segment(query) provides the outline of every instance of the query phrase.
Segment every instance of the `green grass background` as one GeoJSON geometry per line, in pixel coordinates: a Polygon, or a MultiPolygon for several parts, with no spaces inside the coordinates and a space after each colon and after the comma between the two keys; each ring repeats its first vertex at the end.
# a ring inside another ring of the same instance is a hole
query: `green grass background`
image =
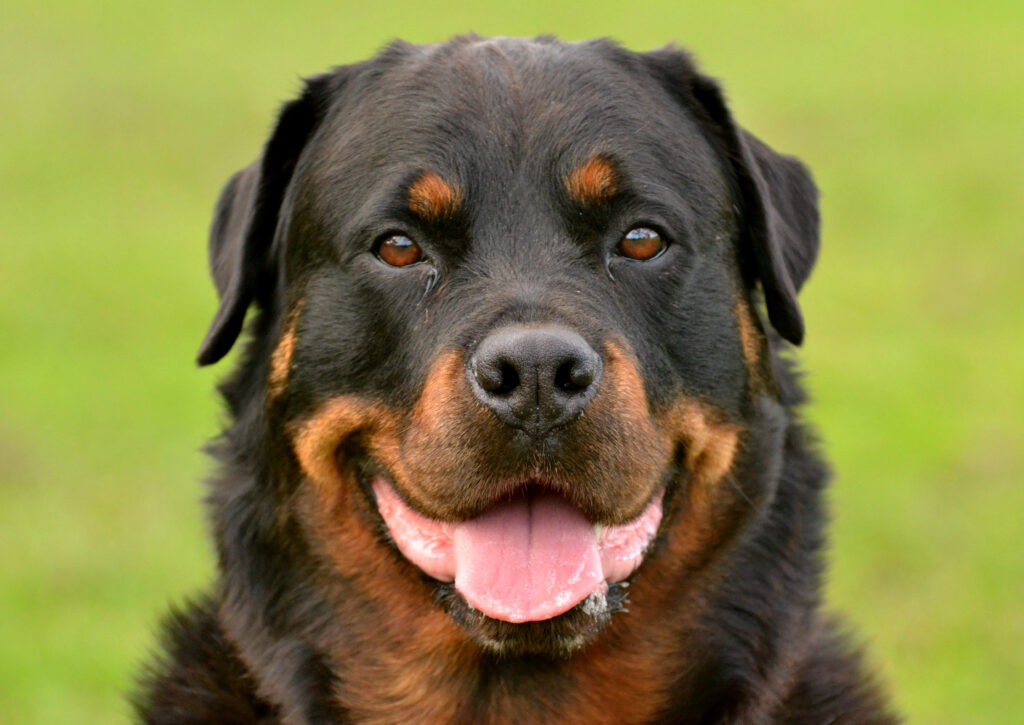
{"type": "Polygon", "coordinates": [[[204,531],[200,479],[211,466],[197,450],[223,418],[212,384],[227,369],[197,370],[191,360],[216,303],[205,269],[205,234],[213,201],[226,176],[255,157],[278,104],[298,90],[298,77],[363,58],[393,37],[432,42],[469,29],[488,35],[557,34],[569,40],[608,34],[639,50],[675,39],[696,51],[706,70],[723,79],[740,120],[779,149],[800,155],[814,169],[823,193],[824,247],[818,268],[802,296],[809,332],[803,355],[815,401],[808,414],[819,424],[837,472],[828,599],[855,627],[902,709],[917,723],[1024,723],[1024,301],[1024,52],[1024,4],[1007,2],[680,2],[522,2],[497,4],[381,2],[33,2],[13,0],[0,13],[0,723],[100,723],[129,719],[123,698],[163,609],[211,581],[211,550],[204,531]]]}

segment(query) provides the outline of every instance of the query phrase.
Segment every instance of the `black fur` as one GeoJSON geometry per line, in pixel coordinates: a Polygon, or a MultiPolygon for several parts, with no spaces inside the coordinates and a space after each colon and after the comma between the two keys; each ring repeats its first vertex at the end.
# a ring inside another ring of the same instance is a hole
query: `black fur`
{"type": "MultiPolygon", "coordinates": [[[[511,707],[525,719],[574,722],[588,696],[575,666],[596,651],[631,606],[626,588],[614,589],[602,617],[588,620],[576,610],[530,627],[498,623],[468,609],[451,587],[420,577],[392,546],[365,482],[378,468],[355,435],[337,453],[351,475],[353,519],[372,536],[377,566],[405,583],[392,594],[447,612],[463,633],[459,658],[419,671],[385,667],[420,631],[392,631],[391,604],[355,576],[339,575],[301,502],[310,487],[292,448],[295,427],[333,399],[348,395],[406,414],[417,404],[433,361],[444,351],[471,352],[480,339],[501,325],[541,323],[571,327],[599,351],[610,340],[630,346],[653,417],[685,398],[699,401],[745,431],[719,507],[712,510],[715,534],[686,565],[665,560],[672,545],[671,518],[696,503],[682,445],[664,471],[666,523],[635,580],[649,570],[678,572],[660,590],[679,610],[658,612],[651,641],[671,638],[677,647],[657,665],[664,698],[645,721],[669,723],[896,723],[855,652],[820,610],[826,468],[798,411],[804,396],[786,355],[805,335],[796,293],[810,273],[819,248],[818,192],[801,163],[777,153],[735,124],[716,85],[674,47],[636,55],[605,41],[569,45],[550,39],[489,41],[467,36],[436,47],[395,43],[371,61],[311,79],[299,98],[285,105],[260,160],[232,177],[219,200],[210,239],[210,261],[221,304],[199,353],[200,364],[216,362],[231,349],[253,304],[248,346],[222,389],[233,422],[211,449],[222,465],[209,496],[220,574],[214,595],[167,619],[161,658],[149,668],[134,702],[144,723],[311,723],[389,721],[402,702],[367,703],[349,683],[363,681],[371,662],[378,680],[408,681],[419,702],[453,702],[450,712],[404,716],[460,722],[504,721],[511,707]],[[458,210],[439,220],[416,219],[405,204],[410,183],[429,170],[454,183],[461,194],[458,210]],[[596,152],[612,160],[617,182],[613,197],[584,208],[563,189],[565,176],[596,152]],[[396,232],[409,233],[423,246],[429,263],[398,270],[373,256],[374,243],[396,232]],[[636,225],[655,227],[670,242],[664,253],[642,264],[616,254],[618,239],[636,225]],[[751,358],[736,318],[737,304],[765,309],[773,330],[754,318],[761,353],[751,358]],[[286,390],[269,393],[278,341],[295,319],[286,390]],[[505,656],[477,644],[498,639],[505,656]],[[575,633],[587,645],[564,645],[575,633]]],[[[491,452],[472,472],[483,480],[506,478],[537,450],[517,432],[491,426],[464,445],[491,452]]],[[[452,480],[444,495],[418,501],[423,513],[448,520],[473,516],[488,504],[487,493],[452,480]]],[[[582,442],[573,423],[545,440],[543,454],[552,470],[583,471],[582,442]]],[[[628,514],[607,504],[620,492],[584,482],[570,497],[593,521],[619,522],[628,514]]],[[[630,672],[621,672],[589,685],[631,697],[630,672]]]]}
{"type": "Polygon", "coordinates": [[[144,722],[150,725],[177,723],[220,723],[224,725],[278,723],[277,710],[256,696],[256,684],[224,635],[218,623],[215,604],[210,600],[202,600],[191,605],[184,611],[172,611],[165,621],[162,648],[165,654],[141,678],[143,696],[136,703],[144,722]]]}

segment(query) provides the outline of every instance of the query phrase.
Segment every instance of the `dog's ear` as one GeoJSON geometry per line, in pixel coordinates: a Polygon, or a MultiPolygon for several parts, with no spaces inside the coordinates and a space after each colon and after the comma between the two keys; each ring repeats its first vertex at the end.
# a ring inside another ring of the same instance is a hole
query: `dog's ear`
{"type": "Polygon", "coordinates": [[[723,148],[741,196],[744,231],[743,248],[750,257],[754,274],[760,280],[769,318],[773,326],[786,340],[799,345],[804,338],[804,323],[796,295],[810,273],[818,254],[820,240],[820,224],[817,189],[807,168],[797,159],[777,153],[736,124],[715,81],[697,72],[688,55],[676,48],[666,48],[646,54],[661,80],[686,93],[698,105],[686,104],[696,111],[716,142],[723,148]]]}
{"type": "Polygon", "coordinates": [[[201,366],[217,362],[230,350],[241,331],[248,307],[254,300],[265,307],[273,297],[277,280],[277,255],[273,245],[281,206],[300,154],[325,114],[337,77],[325,74],[308,79],[300,97],[283,105],[275,128],[264,148],[261,158],[232,176],[224,188],[217,203],[209,241],[209,260],[211,271],[220,299],[220,305],[198,352],[197,361],[201,366]]]}
{"type": "Polygon", "coordinates": [[[809,171],[798,159],[777,153],[748,132],[738,127],[727,108],[718,85],[704,75],[696,74],[691,83],[692,93],[708,114],[725,143],[743,199],[746,243],[753,260],[755,272],[761,283],[769,318],[776,330],[786,339],[800,345],[804,336],[804,323],[796,295],[809,275],[816,259],[820,243],[820,222],[817,190],[809,171]]]}

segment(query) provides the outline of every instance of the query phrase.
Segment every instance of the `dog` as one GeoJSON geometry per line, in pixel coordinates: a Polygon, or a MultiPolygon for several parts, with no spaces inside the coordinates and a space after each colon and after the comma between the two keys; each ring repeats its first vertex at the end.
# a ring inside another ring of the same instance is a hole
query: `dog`
{"type": "Polygon", "coordinates": [[[801,162],[774,151],[734,122],[718,85],[675,46],[637,54],[606,40],[579,43],[466,36],[439,45],[392,44],[372,59],[307,79],[300,97],[285,104],[259,159],[230,178],[216,206],[208,259],[221,302],[197,357],[204,366],[224,358],[245,328],[248,342],[223,390],[231,423],[211,447],[221,466],[208,497],[219,572],[213,591],[167,618],[161,654],[142,676],[135,709],[145,723],[895,723],[888,700],[821,604],[825,466],[799,410],[803,397],[790,358],[805,332],[797,295],[818,256],[817,187],[801,162]]]}

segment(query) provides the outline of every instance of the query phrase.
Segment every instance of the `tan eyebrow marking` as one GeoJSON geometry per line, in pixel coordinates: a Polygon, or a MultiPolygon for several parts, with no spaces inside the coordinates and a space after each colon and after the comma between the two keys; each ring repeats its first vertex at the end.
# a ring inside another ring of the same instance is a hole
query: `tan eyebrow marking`
{"type": "Polygon", "coordinates": [[[457,210],[462,200],[462,193],[457,184],[448,182],[434,172],[426,172],[417,179],[410,187],[408,191],[408,204],[413,213],[428,221],[437,222],[450,218],[457,210]]]}
{"type": "Polygon", "coordinates": [[[613,162],[608,158],[595,154],[568,175],[565,180],[566,187],[571,198],[580,204],[591,204],[605,201],[617,192],[619,179],[613,162]]]}

